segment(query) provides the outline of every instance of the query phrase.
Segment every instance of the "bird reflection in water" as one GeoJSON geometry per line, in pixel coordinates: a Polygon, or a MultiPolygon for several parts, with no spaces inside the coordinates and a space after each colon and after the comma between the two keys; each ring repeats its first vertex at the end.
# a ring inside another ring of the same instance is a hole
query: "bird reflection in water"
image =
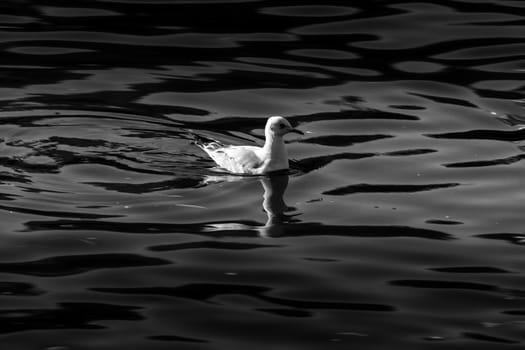
{"type": "MultiPolygon", "coordinates": [[[[296,208],[287,206],[284,200],[284,195],[289,183],[289,175],[285,173],[278,174],[266,175],[259,178],[261,184],[264,192],[263,197],[262,207],[267,216],[267,222],[263,225],[257,226],[253,226],[237,222],[208,224],[208,232],[230,230],[254,230],[258,233],[260,237],[276,237],[286,235],[286,226],[299,220],[293,218],[301,213],[288,214],[296,210],[296,208]]],[[[208,176],[204,182],[208,184],[226,181],[230,182],[235,181],[243,181],[245,178],[237,176],[208,176]]]]}
{"type": "Polygon", "coordinates": [[[259,180],[264,188],[263,201],[263,208],[267,215],[267,221],[265,225],[258,230],[261,237],[273,237],[285,235],[285,226],[293,221],[293,217],[299,214],[291,215],[287,214],[288,212],[296,210],[295,208],[287,206],[284,200],[284,194],[287,188],[289,180],[289,176],[285,174],[265,176],[259,180]]]}

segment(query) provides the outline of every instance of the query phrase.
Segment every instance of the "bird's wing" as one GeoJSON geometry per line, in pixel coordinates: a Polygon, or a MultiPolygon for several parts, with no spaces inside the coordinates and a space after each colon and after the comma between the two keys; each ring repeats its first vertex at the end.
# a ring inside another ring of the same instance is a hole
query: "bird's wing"
{"type": "Polygon", "coordinates": [[[260,156],[260,147],[252,146],[228,146],[226,147],[220,147],[212,149],[204,149],[219,166],[233,173],[242,174],[252,174],[257,173],[257,169],[261,167],[264,163],[260,156]]]}

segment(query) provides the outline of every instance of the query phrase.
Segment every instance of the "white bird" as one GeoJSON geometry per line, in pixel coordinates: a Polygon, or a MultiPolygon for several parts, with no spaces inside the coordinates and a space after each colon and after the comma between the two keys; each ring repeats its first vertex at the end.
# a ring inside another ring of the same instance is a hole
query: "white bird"
{"type": "Polygon", "coordinates": [[[284,142],[284,135],[292,132],[304,135],[303,132],[292,127],[290,123],[284,118],[280,116],[273,116],[268,119],[265,128],[265,142],[263,147],[253,146],[245,146],[225,145],[215,140],[199,141],[195,143],[208,154],[215,162],[220,167],[234,174],[240,174],[259,175],[281,170],[285,170],[289,168],[288,156],[284,142]]]}

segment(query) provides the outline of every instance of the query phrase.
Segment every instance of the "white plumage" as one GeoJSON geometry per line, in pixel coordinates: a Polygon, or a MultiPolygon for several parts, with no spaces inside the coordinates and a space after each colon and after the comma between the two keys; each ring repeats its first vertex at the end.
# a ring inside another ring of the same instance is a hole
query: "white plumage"
{"type": "Polygon", "coordinates": [[[303,132],[292,127],[290,123],[284,118],[279,116],[273,116],[268,119],[265,128],[265,142],[263,147],[253,146],[244,146],[224,145],[218,141],[200,142],[195,143],[208,154],[215,162],[220,167],[234,174],[240,174],[259,175],[281,170],[285,170],[289,168],[288,157],[283,137],[288,133],[293,132],[303,135],[303,132]]]}

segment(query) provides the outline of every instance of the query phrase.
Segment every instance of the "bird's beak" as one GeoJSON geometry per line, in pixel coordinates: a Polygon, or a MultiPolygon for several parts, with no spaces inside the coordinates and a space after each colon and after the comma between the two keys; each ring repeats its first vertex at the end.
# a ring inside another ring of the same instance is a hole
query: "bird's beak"
{"type": "Polygon", "coordinates": [[[304,132],[298,129],[294,128],[293,128],[289,130],[289,133],[296,133],[300,135],[304,135],[304,132]]]}

